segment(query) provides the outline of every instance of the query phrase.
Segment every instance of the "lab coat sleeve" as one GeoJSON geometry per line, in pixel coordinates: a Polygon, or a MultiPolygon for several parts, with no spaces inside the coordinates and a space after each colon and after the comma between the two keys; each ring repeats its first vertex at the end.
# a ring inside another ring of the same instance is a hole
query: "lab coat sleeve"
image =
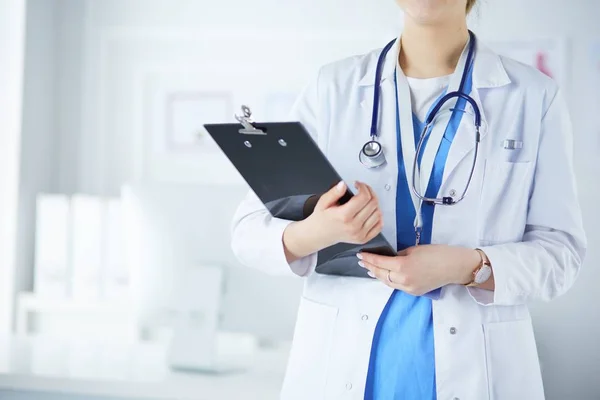
{"type": "MultiPolygon", "coordinates": [[[[279,275],[296,277],[309,275],[317,265],[317,254],[315,253],[291,263],[287,263],[283,242],[283,233],[292,220],[273,217],[253,191],[250,191],[238,207],[232,221],[232,249],[237,259],[245,266],[261,270],[271,275],[279,275]]],[[[301,122],[316,142],[319,119],[319,93],[318,88],[320,76],[316,76],[303,90],[292,108],[291,115],[291,120],[301,122]]]]}
{"type": "Polygon", "coordinates": [[[526,226],[522,242],[497,245],[482,248],[491,261],[495,279],[495,292],[469,287],[469,293],[480,305],[510,305],[523,304],[533,300],[549,301],[565,293],[573,284],[578,274],[586,253],[587,241],[584,231],[574,172],[572,149],[572,129],[567,105],[561,93],[557,90],[542,120],[534,182],[530,195],[526,226]]]}

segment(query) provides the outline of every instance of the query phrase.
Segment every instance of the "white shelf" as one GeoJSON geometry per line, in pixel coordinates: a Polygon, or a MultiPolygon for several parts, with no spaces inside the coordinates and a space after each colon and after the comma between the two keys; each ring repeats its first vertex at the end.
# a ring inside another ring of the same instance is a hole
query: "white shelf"
{"type": "Polygon", "coordinates": [[[32,314],[41,314],[45,313],[62,314],[75,314],[84,312],[89,315],[105,315],[117,317],[129,317],[133,320],[134,316],[131,304],[125,301],[107,301],[74,300],[67,298],[56,298],[40,296],[30,292],[23,292],[18,295],[17,304],[17,335],[24,335],[28,334],[29,319],[32,314]]]}
{"type": "Polygon", "coordinates": [[[131,312],[130,304],[125,301],[118,301],[102,300],[98,301],[84,300],[74,300],[67,298],[46,298],[42,296],[38,296],[34,293],[28,292],[23,292],[19,294],[19,304],[23,307],[35,311],[60,311],[69,312],[90,311],[104,313],[110,313],[127,314],[131,312]]]}
{"type": "Polygon", "coordinates": [[[168,347],[159,344],[131,343],[108,341],[101,342],[79,341],[60,341],[55,338],[35,337],[16,337],[0,339],[0,390],[33,391],[90,396],[102,396],[128,399],[185,400],[210,400],[217,399],[274,400],[278,398],[289,350],[289,345],[270,350],[262,350],[236,357],[236,361],[246,367],[238,372],[222,374],[181,373],[170,370],[167,366],[168,347]]]}

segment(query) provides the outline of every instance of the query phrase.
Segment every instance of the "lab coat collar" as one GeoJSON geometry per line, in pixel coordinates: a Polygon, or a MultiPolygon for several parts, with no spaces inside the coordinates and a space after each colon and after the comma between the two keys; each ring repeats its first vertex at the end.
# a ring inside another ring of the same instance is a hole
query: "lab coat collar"
{"type": "MultiPolygon", "coordinates": [[[[473,74],[473,87],[476,89],[500,87],[512,83],[502,63],[500,56],[483,43],[478,37],[473,74]]],[[[393,80],[395,70],[399,54],[399,40],[396,40],[384,62],[381,81],[382,83],[387,80],[393,80]]],[[[377,62],[382,49],[370,53],[367,57],[367,67],[359,82],[359,86],[373,86],[375,78],[377,62]]]]}

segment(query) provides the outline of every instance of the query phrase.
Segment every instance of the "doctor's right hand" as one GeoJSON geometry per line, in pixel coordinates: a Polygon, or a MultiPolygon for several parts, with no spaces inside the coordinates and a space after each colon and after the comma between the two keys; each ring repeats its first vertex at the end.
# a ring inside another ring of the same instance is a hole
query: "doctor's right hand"
{"type": "Polygon", "coordinates": [[[341,242],[353,244],[365,244],[381,232],[383,225],[382,213],[379,208],[378,200],[372,188],[362,182],[356,182],[355,186],[358,191],[347,203],[340,206],[338,202],[346,192],[346,184],[342,181],[320,197],[312,214],[308,217],[310,225],[313,229],[313,234],[320,239],[320,244],[324,248],[341,242]]]}
{"type": "Polygon", "coordinates": [[[284,232],[283,240],[287,261],[291,262],[341,242],[353,244],[364,244],[368,242],[380,233],[383,227],[383,219],[375,192],[365,183],[356,182],[355,186],[358,190],[357,194],[344,204],[340,206],[339,201],[345,194],[347,189],[345,184],[342,180],[338,185],[321,195],[311,215],[303,221],[294,222],[288,226],[284,232]]]}

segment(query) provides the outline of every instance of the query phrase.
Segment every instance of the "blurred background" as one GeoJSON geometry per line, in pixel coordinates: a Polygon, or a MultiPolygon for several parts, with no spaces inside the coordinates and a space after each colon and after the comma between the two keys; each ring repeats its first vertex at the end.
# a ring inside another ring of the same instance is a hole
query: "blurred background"
{"type": "MultiPolygon", "coordinates": [[[[203,123],[231,122],[243,103],[251,106],[256,119],[266,121],[285,120],[290,107],[303,85],[323,63],[381,47],[400,32],[402,16],[394,0],[215,1],[189,0],[0,0],[0,399],[16,400],[237,399],[276,399],[282,381],[302,284],[300,280],[269,277],[240,266],[228,247],[231,215],[248,188],[201,127],[203,123]]],[[[470,18],[471,28],[496,51],[532,65],[556,79],[566,94],[574,124],[577,179],[589,242],[586,262],[575,288],[552,304],[531,304],[548,399],[600,399],[600,318],[596,296],[600,273],[600,212],[598,208],[600,161],[600,0],[481,0],[470,18]]]]}

